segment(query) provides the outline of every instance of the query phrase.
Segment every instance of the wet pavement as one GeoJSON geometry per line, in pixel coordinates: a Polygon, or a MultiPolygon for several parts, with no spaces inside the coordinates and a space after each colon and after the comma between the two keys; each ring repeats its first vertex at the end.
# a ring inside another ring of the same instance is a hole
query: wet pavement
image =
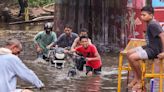
{"type": "MultiPolygon", "coordinates": [[[[70,67],[68,66],[67,66],[63,69],[56,69],[53,67],[51,67],[47,64],[46,64],[35,62],[36,56],[35,50],[33,44],[33,38],[37,32],[41,31],[43,28],[42,29],[42,24],[29,24],[28,26],[22,25],[10,25],[1,24],[0,27],[0,45],[2,45],[5,39],[12,37],[14,37],[20,40],[23,44],[23,51],[20,55],[20,57],[26,65],[36,73],[40,79],[44,82],[45,86],[45,88],[41,90],[36,89],[28,83],[21,80],[19,80],[18,85],[18,87],[23,88],[27,88],[31,89],[35,92],[117,92],[117,70],[118,58],[118,54],[108,53],[101,53],[102,62],[103,62],[102,72],[101,76],[97,76],[87,77],[85,75],[85,71],[83,72],[78,72],[77,76],[73,77],[67,77],[67,74],[70,67]]],[[[126,92],[125,87],[126,89],[126,77],[123,77],[123,83],[122,92],[126,92]]]]}

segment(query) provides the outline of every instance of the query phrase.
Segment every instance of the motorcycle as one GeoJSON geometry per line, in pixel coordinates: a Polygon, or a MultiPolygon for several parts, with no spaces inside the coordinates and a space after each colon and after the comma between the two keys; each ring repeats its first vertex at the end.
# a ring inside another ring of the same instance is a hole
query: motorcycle
{"type": "Polygon", "coordinates": [[[73,56],[71,56],[73,59],[73,65],[68,71],[68,75],[66,76],[70,77],[74,77],[77,73],[77,71],[83,71],[83,68],[86,63],[86,58],[82,56],[82,55],[78,53],[79,54],[75,53],[77,54],[70,54],[73,56]]]}
{"type": "Polygon", "coordinates": [[[65,48],[57,47],[53,48],[52,47],[49,51],[48,56],[49,63],[50,65],[56,67],[54,68],[60,69],[64,68],[64,65],[66,61],[65,58],[66,60],[66,54],[64,52],[65,48]]]}
{"type": "Polygon", "coordinates": [[[48,54],[49,65],[54,67],[58,69],[60,69],[64,68],[66,61],[67,56],[72,58],[72,64],[69,70],[68,71],[68,77],[72,76],[70,77],[72,77],[76,75],[77,73],[75,72],[79,71],[83,71],[84,64],[86,64],[86,58],[81,55],[82,54],[76,53],[77,54],[73,53],[75,54],[71,53],[67,53],[67,54],[63,52],[67,49],[68,51],[68,48],[63,48],[59,47],[55,48],[57,47],[50,49],[49,53],[48,54]]]}

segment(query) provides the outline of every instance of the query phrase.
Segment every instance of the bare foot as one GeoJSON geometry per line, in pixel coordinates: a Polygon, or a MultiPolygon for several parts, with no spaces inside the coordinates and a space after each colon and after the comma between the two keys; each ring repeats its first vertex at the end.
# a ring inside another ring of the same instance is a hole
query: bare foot
{"type": "Polygon", "coordinates": [[[164,58],[164,52],[159,54],[156,56],[161,59],[164,58]]]}

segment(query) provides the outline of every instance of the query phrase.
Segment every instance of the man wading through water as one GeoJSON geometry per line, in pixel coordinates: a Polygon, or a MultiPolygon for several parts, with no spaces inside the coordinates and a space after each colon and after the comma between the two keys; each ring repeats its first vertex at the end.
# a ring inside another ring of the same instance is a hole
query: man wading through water
{"type": "Polygon", "coordinates": [[[57,39],[56,33],[52,31],[53,29],[53,24],[49,22],[47,23],[45,23],[44,27],[44,31],[42,31],[36,34],[34,38],[35,48],[36,46],[37,56],[38,58],[47,59],[47,56],[48,52],[53,44],[53,41],[54,43],[57,39]]]}
{"type": "Polygon", "coordinates": [[[17,80],[17,76],[18,77],[28,82],[30,82],[30,83],[38,88],[40,88],[44,87],[44,85],[35,74],[32,70],[28,69],[19,58],[18,55],[21,51],[22,49],[22,45],[17,39],[11,38],[13,39],[8,39],[6,42],[6,43],[3,48],[0,48],[0,74],[1,72],[0,79],[0,92],[32,92],[32,91],[25,89],[16,89],[17,80]]]}
{"type": "Polygon", "coordinates": [[[78,47],[71,51],[75,52],[74,51],[81,54],[86,58],[86,75],[90,76],[94,74],[95,75],[100,75],[101,73],[101,69],[102,65],[101,58],[98,52],[96,47],[92,44],[89,44],[89,40],[88,36],[84,36],[86,35],[82,36],[79,38],[81,44],[82,45],[78,47]]]}

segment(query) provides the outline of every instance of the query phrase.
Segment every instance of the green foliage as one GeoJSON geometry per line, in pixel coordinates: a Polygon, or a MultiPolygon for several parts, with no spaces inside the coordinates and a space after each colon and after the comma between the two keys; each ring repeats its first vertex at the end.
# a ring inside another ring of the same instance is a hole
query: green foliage
{"type": "Polygon", "coordinates": [[[30,6],[35,7],[38,6],[36,7],[41,6],[42,6],[52,3],[54,3],[54,0],[28,0],[29,7],[30,6]]]}

